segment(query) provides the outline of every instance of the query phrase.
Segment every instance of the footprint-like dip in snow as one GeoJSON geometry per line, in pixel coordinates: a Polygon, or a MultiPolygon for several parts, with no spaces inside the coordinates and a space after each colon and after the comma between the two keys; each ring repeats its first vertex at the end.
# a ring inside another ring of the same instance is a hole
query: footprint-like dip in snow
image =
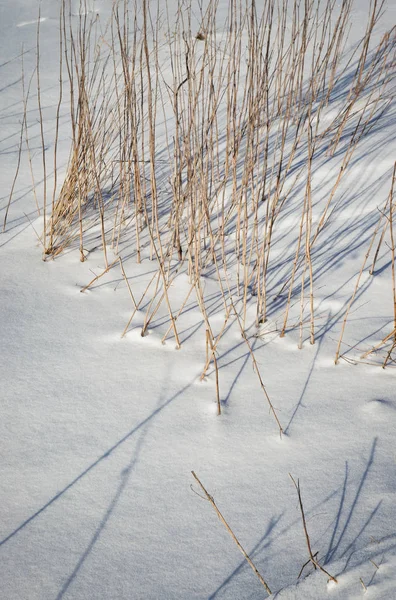
{"type": "Polygon", "coordinates": [[[362,409],[364,412],[370,415],[370,417],[389,418],[390,414],[394,413],[396,419],[396,402],[386,399],[377,398],[367,401],[364,405],[362,409]]]}
{"type": "Polygon", "coordinates": [[[46,17],[42,17],[39,19],[33,19],[35,20],[21,22],[16,25],[18,27],[22,27],[30,25],[34,25],[45,21],[48,19],[46,17]]]}
{"type": "Polygon", "coordinates": [[[333,298],[317,298],[313,300],[315,309],[328,310],[334,313],[340,310],[344,306],[344,302],[340,300],[333,298]]]}
{"type": "Polygon", "coordinates": [[[175,339],[170,336],[164,345],[162,342],[162,339],[158,334],[153,332],[153,330],[148,329],[142,337],[142,327],[140,326],[136,327],[136,326],[130,329],[126,334],[124,339],[131,343],[140,345],[143,344],[147,347],[156,348],[162,351],[165,349],[171,351],[177,349],[177,345],[175,339]]]}

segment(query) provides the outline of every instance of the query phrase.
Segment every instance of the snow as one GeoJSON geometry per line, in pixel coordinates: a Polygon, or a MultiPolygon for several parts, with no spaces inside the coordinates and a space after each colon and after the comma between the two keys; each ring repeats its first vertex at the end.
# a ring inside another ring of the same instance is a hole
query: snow
{"type": "MultiPolygon", "coordinates": [[[[360,357],[393,329],[390,250],[383,247],[376,277],[364,276],[347,324],[343,348],[348,360],[333,363],[346,305],[350,298],[374,228],[389,192],[394,156],[395,123],[394,100],[390,112],[357,151],[316,259],[322,277],[316,287],[317,342],[311,347],[305,333],[303,348],[298,350],[298,330],[279,338],[283,314],[274,310],[259,331],[254,326],[254,307],[248,307],[247,330],[265,385],[285,430],[280,438],[238,327],[233,322],[220,341],[219,358],[222,414],[217,416],[215,377],[212,367],[203,381],[199,380],[205,363],[205,331],[201,313],[193,297],[178,322],[183,345],[178,351],[173,336],[160,343],[169,323],[161,310],[144,338],[139,335],[146,313],[139,310],[126,337],[120,338],[133,307],[118,264],[82,294],[80,290],[105,269],[101,248],[92,251],[82,264],[76,248],[70,248],[54,260],[42,261],[42,250],[36,236],[42,233],[42,219],[37,215],[25,149],[5,232],[0,235],[1,414],[0,427],[0,595],[4,600],[105,599],[177,599],[256,600],[267,595],[190,473],[196,473],[278,600],[366,599],[389,600],[396,596],[396,453],[394,439],[396,423],[395,366],[381,369],[374,354],[362,361],[360,357]],[[312,548],[324,568],[339,581],[330,584],[326,575],[307,564],[299,581],[296,576],[309,558],[296,491],[288,474],[299,480],[312,548]]],[[[4,1],[0,9],[1,78],[0,215],[3,220],[16,167],[23,106],[20,80],[22,43],[26,74],[34,70],[38,5],[24,0],[4,1]]],[[[58,4],[41,0],[41,72],[46,142],[51,147],[57,98],[58,4]]],[[[141,265],[127,259],[123,264],[138,299],[156,270],[145,251],[141,265]]],[[[210,273],[204,279],[215,336],[224,323],[224,307],[210,273]]],[[[39,196],[42,192],[37,111],[32,109],[30,136],[39,196]]],[[[355,2],[349,45],[353,45],[362,35],[369,2],[355,2]]],[[[70,144],[66,109],[62,110],[59,152],[59,178],[66,168],[70,144]]],[[[295,253],[286,236],[299,221],[299,215],[287,214],[282,222],[285,246],[274,246],[274,256],[295,253]]],[[[190,288],[186,275],[179,275],[170,293],[179,306],[190,288]]],[[[376,32],[376,41],[395,19],[396,7],[390,0],[376,32]]],[[[325,194],[332,180],[324,158],[315,175],[325,194]]],[[[94,10],[104,16],[110,11],[111,2],[95,0],[94,10]]],[[[289,321],[298,321],[298,300],[289,321]]]]}

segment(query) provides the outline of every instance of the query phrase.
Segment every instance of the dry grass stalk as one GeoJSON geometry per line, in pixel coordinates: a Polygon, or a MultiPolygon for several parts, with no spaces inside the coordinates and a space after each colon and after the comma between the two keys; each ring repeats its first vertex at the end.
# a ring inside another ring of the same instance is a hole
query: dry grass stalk
{"type": "Polygon", "coordinates": [[[367,592],[367,587],[364,583],[362,578],[359,579],[359,580],[362,586],[365,593],[367,592]]]}
{"type": "Polygon", "coordinates": [[[241,334],[248,348],[253,364],[254,370],[256,373],[259,380],[260,386],[264,394],[270,409],[270,411],[273,415],[279,429],[280,437],[283,433],[283,429],[280,422],[275,409],[271,401],[261,376],[257,361],[254,354],[252,347],[242,326],[240,318],[237,312],[234,304],[231,299],[230,302],[240,329],[241,334]]]}
{"type": "Polygon", "coordinates": [[[338,583],[337,579],[328,573],[320,564],[315,558],[316,554],[314,555],[311,548],[311,545],[307,527],[305,515],[302,499],[300,485],[299,480],[296,482],[292,475],[289,472],[289,475],[296,489],[298,497],[300,510],[302,518],[303,527],[307,545],[310,561],[313,565],[315,570],[318,568],[320,570],[328,576],[331,581],[338,583]]]}
{"type": "Polygon", "coordinates": [[[123,277],[126,284],[131,298],[134,305],[135,309],[137,309],[137,305],[135,299],[130,285],[124,269],[121,257],[119,257],[119,261],[123,277]]]}
{"type": "MultiPolygon", "coordinates": [[[[393,170],[391,188],[389,194],[389,219],[390,239],[391,243],[390,247],[391,255],[392,282],[393,307],[394,319],[394,327],[396,330],[396,284],[395,261],[395,242],[393,226],[393,217],[394,207],[393,200],[394,190],[394,186],[396,178],[396,163],[395,161],[393,170]]],[[[396,334],[395,336],[395,343],[396,341],[396,334]]]]}
{"type": "Polygon", "coordinates": [[[24,115],[21,124],[19,139],[18,150],[18,155],[17,164],[12,184],[5,212],[3,223],[3,232],[5,232],[7,223],[8,215],[12,200],[15,186],[17,181],[20,169],[22,149],[23,143],[23,136],[25,128],[26,116],[26,106],[24,109],[24,115]]]}
{"type": "Polygon", "coordinates": [[[46,155],[46,149],[44,137],[44,128],[41,98],[40,75],[40,33],[41,11],[41,2],[39,4],[37,28],[36,43],[36,70],[37,92],[37,97],[39,117],[40,131],[42,150],[43,183],[43,243],[44,247],[43,258],[44,260],[47,253],[48,254],[46,237],[47,229],[47,178],[46,155]]]}
{"type": "Polygon", "coordinates": [[[35,71],[32,72],[26,91],[25,88],[25,80],[24,57],[24,51],[21,55],[22,67],[22,86],[23,98],[24,116],[24,120],[25,140],[28,157],[29,167],[31,178],[33,195],[34,195],[35,202],[38,215],[39,217],[41,213],[37,196],[35,179],[34,174],[32,160],[32,155],[30,145],[28,128],[27,109],[30,93],[31,85],[34,79],[35,71]]]}
{"type": "Polygon", "coordinates": [[[150,288],[154,280],[157,278],[157,282],[158,280],[158,272],[156,272],[152,277],[149,282],[144,291],[139,301],[136,305],[134,304],[135,307],[125,327],[121,336],[122,339],[126,334],[133,319],[150,288]]]}
{"type": "MultiPolygon", "coordinates": [[[[216,353],[214,349],[214,343],[211,337],[211,334],[209,330],[206,330],[206,336],[207,344],[209,344],[211,352],[211,356],[213,360],[215,371],[216,385],[217,411],[218,416],[222,415],[221,414],[221,405],[219,385],[219,377],[217,360],[216,353]]],[[[207,354],[207,362],[208,360],[208,352],[207,354]]]]}
{"type": "Polygon", "coordinates": [[[79,291],[83,294],[91,285],[97,281],[111,269],[115,264],[119,262],[119,258],[118,258],[110,264],[106,266],[102,273],[96,276],[85,286],[79,291]]]}
{"type": "Polygon", "coordinates": [[[267,583],[259,572],[254,564],[240,543],[217,506],[215,502],[213,497],[209,494],[194,471],[192,471],[192,475],[200,487],[204,494],[206,498],[210,503],[214,509],[218,517],[232,538],[236,545],[238,549],[242,554],[257,577],[266,590],[266,591],[270,596],[272,593],[267,583]]]}
{"type": "MultiPolygon", "coordinates": [[[[59,40],[59,96],[57,105],[55,134],[53,159],[54,163],[54,180],[52,197],[51,216],[51,221],[55,211],[55,204],[57,188],[57,179],[58,175],[57,162],[57,154],[59,135],[59,125],[60,113],[63,97],[63,40],[62,29],[64,17],[63,18],[64,3],[60,2],[59,23],[59,33],[60,31],[59,40]]],[[[50,228],[49,249],[53,247],[53,235],[54,233],[52,225],[50,228]]]]}
{"type": "MultiPolygon", "coordinates": [[[[370,254],[384,215],[386,214],[386,210],[389,204],[389,221],[392,225],[391,230],[391,253],[392,275],[393,306],[394,310],[394,327],[396,331],[396,296],[395,279],[394,256],[393,221],[393,198],[396,173],[396,163],[395,163],[392,175],[392,180],[389,194],[374,231],[356,282],[355,287],[345,312],[335,357],[335,364],[337,364],[340,356],[342,342],[350,309],[355,299],[366,264],[370,254]]],[[[361,358],[366,358],[369,354],[383,345],[394,334],[393,332],[388,336],[379,344],[369,351],[364,354],[361,358]]],[[[391,354],[388,354],[383,366],[385,367],[391,354]]],[[[391,352],[393,351],[393,344],[391,350],[391,352]]],[[[395,335],[395,343],[396,341],[396,333],[395,335]]]]}

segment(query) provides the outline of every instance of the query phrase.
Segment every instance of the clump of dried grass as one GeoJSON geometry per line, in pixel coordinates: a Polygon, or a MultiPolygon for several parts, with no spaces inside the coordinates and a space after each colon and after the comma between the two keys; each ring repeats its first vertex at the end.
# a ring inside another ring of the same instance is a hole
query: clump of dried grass
{"type": "MultiPolygon", "coordinates": [[[[67,1],[60,2],[60,84],[55,136],[54,169],[56,174],[59,110],[68,93],[72,141],[66,176],[58,191],[56,176],[50,207],[44,192],[43,208],[44,228],[42,239],[45,258],[55,257],[69,246],[78,245],[81,261],[87,257],[87,234],[97,228],[104,256],[105,272],[119,263],[133,300],[133,312],[123,334],[146,298],[142,336],[161,307],[165,307],[170,322],[162,342],[172,333],[179,348],[181,344],[177,320],[194,294],[205,325],[207,350],[203,376],[212,362],[215,368],[218,409],[221,413],[217,351],[228,321],[235,320],[242,334],[280,432],[282,428],[266,390],[246,334],[249,306],[255,305],[257,326],[266,321],[272,305],[274,272],[282,283],[274,299],[284,296],[281,337],[288,331],[292,303],[299,301],[299,344],[302,348],[306,323],[311,344],[315,343],[315,269],[314,252],[331,214],[331,207],[359,142],[391,101],[386,95],[394,63],[395,28],[388,32],[376,48],[370,48],[372,34],[383,8],[383,2],[372,1],[365,34],[353,57],[355,65],[343,104],[334,101],[349,65],[342,58],[351,16],[352,0],[345,0],[338,9],[334,0],[306,1],[266,0],[260,7],[246,0],[230,0],[225,23],[219,24],[218,2],[210,2],[197,19],[190,2],[180,3],[172,13],[171,6],[124,0],[114,2],[109,22],[99,24],[99,17],[84,10],[84,0],[78,17],[73,16],[67,1]],[[158,268],[140,300],[136,302],[122,265],[120,245],[126,237],[133,238],[136,262],[141,262],[143,245],[149,243],[149,255],[158,268]],[[208,268],[213,272],[224,307],[224,325],[217,336],[213,331],[202,279],[208,268]],[[284,214],[300,211],[298,228],[293,238],[293,258],[285,265],[272,251],[281,233],[284,214]],[[327,200],[316,203],[313,174],[323,155],[339,164],[327,200]],[[168,293],[181,274],[189,275],[188,294],[175,306],[168,293]],[[323,119],[333,102],[337,108],[330,122],[323,119]],[[109,246],[120,260],[108,263],[109,246]]],[[[39,34],[37,50],[37,90],[40,109],[39,34]]],[[[42,135],[44,181],[46,177],[46,157],[42,126],[43,118],[39,110],[42,135]]]]}

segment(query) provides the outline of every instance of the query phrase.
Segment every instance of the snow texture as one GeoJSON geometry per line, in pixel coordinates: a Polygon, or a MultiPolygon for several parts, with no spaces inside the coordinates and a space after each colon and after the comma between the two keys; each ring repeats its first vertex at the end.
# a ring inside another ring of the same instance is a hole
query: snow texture
{"type": "MultiPolygon", "coordinates": [[[[315,298],[319,327],[316,344],[297,349],[297,333],[278,337],[276,313],[258,334],[252,326],[249,333],[265,384],[286,431],[280,440],[238,328],[231,327],[222,340],[219,354],[222,415],[216,416],[214,372],[200,382],[205,353],[204,325],[200,311],[194,303],[179,321],[184,345],[177,351],[171,337],[164,346],[160,341],[166,326],[159,315],[145,338],[140,336],[141,313],[124,339],[120,337],[131,311],[131,302],[120,269],[112,269],[83,294],[79,291],[105,267],[100,247],[80,264],[77,249],[70,249],[55,260],[43,262],[37,235],[41,235],[42,219],[37,216],[25,148],[5,231],[0,238],[1,409],[0,430],[0,595],[4,600],[165,599],[259,600],[267,594],[190,475],[195,471],[278,600],[396,599],[396,454],[395,447],[396,403],[394,366],[384,369],[359,359],[361,352],[382,339],[393,322],[389,250],[383,249],[380,274],[373,280],[363,279],[364,292],[352,309],[345,340],[350,345],[349,362],[333,363],[341,323],[374,226],[388,193],[395,148],[395,104],[362,147],[342,187],[346,206],[334,213],[321,283],[315,298]],[[288,473],[299,479],[312,547],[324,568],[339,580],[329,584],[326,575],[307,564],[299,581],[297,577],[308,556],[297,495],[288,473]]],[[[23,48],[25,73],[34,71],[38,12],[36,4],[26,0],[4,0],[0,6],[1,82],[0,200],[3,216],[16,169],[23,106],[21,88],[21,53],[23,48]]],[[[48,144],[52,144],[57,97],[58,3],[41,0],[42,103],[48,144]]],[[[140,265],[124,263],[131,282],[143,290],[153,273],[153,264],[145,258],[140,265]]],[[[355,2],[349,45],[362,35],[369,2],[355,2]]],[[[69,132],[61,129],[59,145],[59,178],[66,165],[70,145],[69,132]]],[[[35,113],[30,120],[32,153],[36,165],[40,164],[40,144],[35,113]]],[[[388,1],[375,39],[396,19],[395,3],[388,1]]],[[[214,298],[211,313],[215,330],[223,325],[223,304],[214,298]]],[[[98,0],[89,9],[107,15],[112,3],[98,0]]],[[[184,298],[188,283],[180,278],[173,294],[184,298]]],[[[283,222],[286,232],[299,219],[291,213],[283,222]]],[[[314,176],[326,182],[326,165],[314,176]]],[[[43,191],[37,174],[37,194],[43,191]]]]}

